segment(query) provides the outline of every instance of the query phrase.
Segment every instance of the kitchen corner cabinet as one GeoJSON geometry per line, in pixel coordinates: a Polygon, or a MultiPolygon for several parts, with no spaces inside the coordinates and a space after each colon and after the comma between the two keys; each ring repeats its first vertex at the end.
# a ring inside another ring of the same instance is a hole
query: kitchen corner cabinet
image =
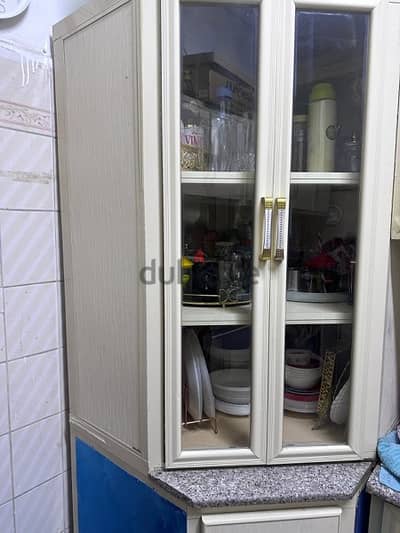
{"type": "MultiPolygon", "coordinates": [[[[97,0],[54,27],[54,42],[67,343],[72,427],[142,473],[154,468],[229,466],[356,460],[374,457],[378,431],[399,76],[400,5],[386,0],[256,0],[238,1],[97,0]]],[[[336,532],[337,516],[333,513],[326,522],[336,532]]],[[[228,530],[211,523],[203,531],[228,530]]],[[[275,531],[273,524],[259,530],[275,531]]]]}

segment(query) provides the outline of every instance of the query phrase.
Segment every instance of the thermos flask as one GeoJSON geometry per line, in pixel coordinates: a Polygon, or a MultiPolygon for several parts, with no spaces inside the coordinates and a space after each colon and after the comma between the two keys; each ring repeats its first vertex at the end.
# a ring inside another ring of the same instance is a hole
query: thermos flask
{"type": "Polygon", "coordinates": [[[335,169],[335,143],[338,130],[336,112],[336,95],[333,86],[329,83],[317,83],[312,89],[309,100],[307,158],[307,170],[313,172],[317,171],[326,172],[333,172],[335,169]]]}

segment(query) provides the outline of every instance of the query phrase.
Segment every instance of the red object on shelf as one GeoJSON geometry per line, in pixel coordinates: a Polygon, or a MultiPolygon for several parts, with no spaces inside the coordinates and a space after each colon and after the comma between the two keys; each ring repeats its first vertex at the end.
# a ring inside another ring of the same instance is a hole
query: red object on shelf
{"type": "Polygon", "coordinates": [[[312,258],[306,262],[306,266],[311,269],[326,270],[331,270],[335,268],[337,264],[335,260],[331,256],[327,254],[321,254],[312,258]]]}
{"type": "Polygon", "coordinates": [[[199,249],[200,250],[197,250],[193,258],[193,262],[196,263],[204,263],[205,261],[205,254],[203,250],[199,249]]]}

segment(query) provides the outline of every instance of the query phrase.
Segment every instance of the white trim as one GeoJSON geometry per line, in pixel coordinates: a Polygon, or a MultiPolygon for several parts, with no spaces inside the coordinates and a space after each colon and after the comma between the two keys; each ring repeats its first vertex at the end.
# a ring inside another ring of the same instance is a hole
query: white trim
{"type": "MultiPolygon", "coordinates": [[[[266,461],[266,360],[268,321],[260,319],[259,327],[253,328],[252,351],[252,417],[250,441],[250,449],[240,449],[188,451],[181,450],[181,337],[182,315],[180,296],[181,287],[176,281],[165,286],[165,408],[166,466],[170,468],[181,466],[260,464],[266,461]]],[[[180,63],[179,1],[162,0],[162,69],[170,74],[163,77],[163,135],[164,177],[164,265],[167,273],[170,266],[175,266],[181,254],[180,243],[181,214],[180,209],[181,186],[180,181],[180,63]]],[[[260,27],[258,93],[264,95],[258,102],[257,168],[255,184],[254,251],[255,263],[258,267],[261,227],[259,198],[270,194],[273,156],[273,131],[267,127],[274,122],[270,113],[273,108],[274,80],[271,74],[275,69],[275,59],[272,53],[274,36],[277,31],[273,15],[273,3],[262,0],[260,4],[260,27]]],[[[270,268],[269,264],[262,267],[253,299],[253,317],[268,317],[268,295],[270,268]]]]}
{"type": "Polygon", "coordinates": [[[297,184],[340,185],[359,185],[360,177],[359,173],[352,173],[338,172],[330,173],[308,172],[291,172],[290,179],[291,184],[297,184]]]}
{"type": "Polygon", "coordinates": [[[375,8],[379,4],[381,0],[294,0],[297,9],[327,10],[332,10],[357,11],[368,12],[375,8]]]}
{"type": "MultiPolygon", "coordinates": [[[[277,42],[277,61],[279,66],[276,76],[275,126],[274,181],[273,197],[289,197],[290,183],[290,156],[293,89],[295,22],[295,3],[291,0],[283,0],[277,4],[277,12],[275,18],[275,24],[281,30],[277,42]]],[[[283,262],[274,262],[272,266],[270,308],[270,334],[269,352],[273,355],[269,360],[268,405],[268,438],[267,461],[272,462],[282,448],[284,400],[284,363],[286,308],[286,256],[283,262]]],[[[287,242],[289,204],[286,213],[284,242],[287,242]]]]}
{"type": "Polygon", "coordinates": [[[343,461],[356,461],[362,459],[357,453],[355,453],[349,445],[332,445],[309,445],[289,446],[283,447],[278,456],[271,461],[271,464],[292,464],[300,461],[305,463],[324,462],[328,461],[332,462],[343,461]]]}
{"type": "Polygon", "coordinates": [[[370,449],[375,449],[377,439],[380,407],[379,403],[382,367],[383,341],[384,337],[387,279],[389,260],[390,212],[394,166],[397,97],[398,93],[400,42],[400,10],[386,1],[381,3],[372,13],[369,58],[367,104],[362,166],[363,172],[363,180],[368,186],[361,187],[361,207],[359,249],[357,262],[365,267],[360,268],[357,277],[356,288],[354,340],[352,370],[351,408],[349,431],[349,443],[360,456],[365,456],[370,449]]]}
{"type": "MultiPolygon", "coordinates": [[[[172,265],[175,269],[181,253],[180,246],[181,241],[180,174],[180,149],[179,145],[180,135],[180,65],[179,56],[180,50],[179,1],[161,0],[161,12],[162,72],[169,75],[162,75],[162,114],[164,213],[164,265],[165,271],[172,265]]],[[[182,380],[181,357],[181,320],[180,287],[175,278],[174,283],[166,284],[164,288],[164,336],[165,358],[165,467],[173,466],[181,451],[181,384],[182,380]]]]}
{"type": "MultiPolygon", "coordinates": [[[[395,104],[394,100],[397,95],[399,52],[394,45],[399,19],[392,6],[392,16],[388,15],[388,0],[375,3],[355,3],[363,11],[374,7],[371,16],[367,99],[361,183],[366,184],[361,189],[361,218],[358,245],[358,264],[362,265],[357,276],[355,308],[359,310],[356,314],[353,332],[352,398],[348,446],[323,446],[320,450],[316,446],[286,447],[282,449],[283,429],[283,356],[272,358],[270,362],[268,462],[278,463],[285,462],[327,460],[342,460],[373,457],[376,443],[379,412],[379,401],[384,325],[389,226],[388,206],[393,163],[395,104]]],[[[279,97],[276,102],[277,116],[277,147],[275,159],[275,185],[274,196],[289,196],[290,157],[291,135],[295,7],[317,7],[328,9],[338,4],[333,2],[295,2],[288,0],[280,3],[280,17],[276,24],[281,27],[282,34],[280,63],[281,67],[277,80],[279,97]]],[[[276,334],[271,338],[270,353],[284,354],[284,342],[286,265],[284,261],[273,269],[271,288],[271,330],[276,334]]],[[[342,2],[347,11],[354,10],[354,2],[342,2]]]]}
{"type": "Polygon", "coordinates": [[[320,508],[284,510],[275,510],[263,512],[231,513],[212,515],[203,515],[201,519],[203,524],[207,526],[232,525],[258,523],[279,522],[335,517],[340,518],[342,511],[341,507],[322,507],[320,508]]]}

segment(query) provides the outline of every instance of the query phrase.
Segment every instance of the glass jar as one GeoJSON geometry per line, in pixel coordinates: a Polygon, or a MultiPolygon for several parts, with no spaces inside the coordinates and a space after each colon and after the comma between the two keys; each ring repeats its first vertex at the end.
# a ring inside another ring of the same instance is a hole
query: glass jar
{"type": "Polygon", "coordinates": [[[200,171],[208,169],[209,121],[209,113],[204,105],[198,100],[182,96],[181,121],[181,169],[185,171],[200,171]]]}

